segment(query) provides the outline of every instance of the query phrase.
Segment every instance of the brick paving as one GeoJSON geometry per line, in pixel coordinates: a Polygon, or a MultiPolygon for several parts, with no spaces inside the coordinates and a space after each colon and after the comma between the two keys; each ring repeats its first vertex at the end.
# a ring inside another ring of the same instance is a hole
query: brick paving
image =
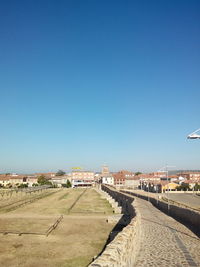
{"type": "Polygon", "coordinates": [[[179,267],[186,266],[200,266],[200,239],[192,232],[186,227],[169,216],[163,213],[156,208],[149,202],[140,198],[136,198],[138,205],[139,210],[141,214],[141,230],[140,251],[138,256],[136,260],[136,267],[145,266],[150,266],[157,267],[155,266],[168,267],[175,266],[179,267]]]}

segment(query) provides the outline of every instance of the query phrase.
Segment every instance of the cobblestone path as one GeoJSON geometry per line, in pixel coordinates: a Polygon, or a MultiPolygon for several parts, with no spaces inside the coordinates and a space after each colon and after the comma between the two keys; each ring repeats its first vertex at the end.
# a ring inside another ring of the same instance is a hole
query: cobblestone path
{"type": "Polygon", "coordinates": [[[168,266],[166,267],[178,266],[176,267],[193,266],[200,266],[200,239],[192,232],[186,227],[169,216],[166,215],[153,206],[150,202],[137,198],[138,207],[141,213],[141,240],[140,251],[136,261],[136,267],[144,266],[145,267],[156,266],[163,267],[168,266]]]}

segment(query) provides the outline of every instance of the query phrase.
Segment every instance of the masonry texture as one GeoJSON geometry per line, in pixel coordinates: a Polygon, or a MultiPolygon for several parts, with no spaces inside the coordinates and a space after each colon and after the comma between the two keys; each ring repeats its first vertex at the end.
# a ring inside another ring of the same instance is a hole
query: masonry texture
{"type": "Polygon", "coordinates": [[[140,251],[134,266],[163,266],[161,267],[170,266],[200,266],[200,240],[196,235],[183,225],[171,217],[163,213],[153,206],[150,202],[138,198],[138,207],[141,212],[141,220],[140,222],[141,226],[140,245],[140,251]]]}
{"type": "Polygon", "coordinates": [[[113,189],[107,187],[103,187],[116,201],[122,205],[122,211],[127,214],[130,213],[130,222],[116,237],[106,248],[102,254],[89,266],[94,267],[116,267],[163,266],[161,267],[170,266],[200,266],[200,239],[195,234],[182,224],[171,217],[165,214],[155,207],[149,202],[143,199],[135,197],[134,198],[127,194],[119,192],[113,189]]]}

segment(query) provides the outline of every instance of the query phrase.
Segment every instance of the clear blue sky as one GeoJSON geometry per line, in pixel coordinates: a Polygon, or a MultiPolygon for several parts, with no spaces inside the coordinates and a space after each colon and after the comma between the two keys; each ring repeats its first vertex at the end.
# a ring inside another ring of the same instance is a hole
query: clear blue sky
{"type": "Polygon", "coordinates": [[[175,165],[177,169],[200,169],[200,140],[186,140],[186,135],[200,127],[200,1],[196,0],[140,0],[136,1],[92,0],[87,1],[35,0],[23,1],[0,0],[0,172],[23,172],[46,171],[61,169],[68,171],[74,166],[80,166],[86,169],[99,170],[102,163],[107,163],[112,171],[123,169],[147,171],[156,170],[166,164],[175,165]]]}

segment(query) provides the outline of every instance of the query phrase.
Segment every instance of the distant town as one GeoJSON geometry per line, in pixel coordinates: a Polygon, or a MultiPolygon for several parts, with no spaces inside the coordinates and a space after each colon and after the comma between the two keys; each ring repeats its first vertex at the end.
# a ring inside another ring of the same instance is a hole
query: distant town
{"type": "Polygon", "coordinates": [[[93,187],[97,184],[103,184],[113,186],[117,188],[122,188],[141,189],[145,191],[157,193],[163,193],[167,191],[200,191],[200,171],[178,171],[170,174],[166,171],[160,171],[148,173],[134,172],[126,170],[121,170],[117,172],[110,172],[108,166],[103,166],[101,172],[87,171],[80,168],[73,168],[70,173],[66,173],[65,171],[59,170],[56,172],[49,172],[29,174],[24,174],[10,173],[0,174],[0,188],[21,188],[32,187],[42,185],[47,185],[60,188],[63,187],[93,187]]]}

